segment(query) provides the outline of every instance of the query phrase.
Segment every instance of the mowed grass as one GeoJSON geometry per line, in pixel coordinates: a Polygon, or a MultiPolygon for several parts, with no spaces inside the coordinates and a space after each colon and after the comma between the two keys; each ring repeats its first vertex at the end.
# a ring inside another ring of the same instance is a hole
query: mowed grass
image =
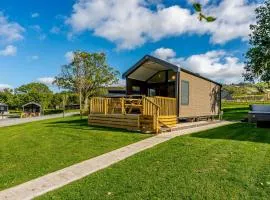
{"type": "Polygon", "coordinates": [[[61,188],[38,198],[47,200],[52,199],[159,199],[225,199],[269,199],[270,195],[270,129],[256,129],[253,125],[243,123],[239,123],[198,133],[188,136],[178,137],[167,142],[133,156],[112,166],[61,188]]]}
{"type": "Polygon", "coordinates": [[[64,118],[35,122],[26,124],[0,128],[0,190],[16,185],[71,165],[79,162],[102,154],[148,137],[151,135],[133,133],[115,129],[92,127],[88,126],[86,117],[82,120],[78,117],[69,117],[64,118]]]}
{"type": "Polygon", "coordinates": [[[242,120],[247,119],[248,115],[248,113],[250,110],[249,106],[253,104],[259,104],[266,105],[270,105],[269,101],[265,101],[267,102],[222,102],[223,118],[225,120],[229,120],[238,121],[242,120]]]}
{"type": "Polygon", "coordinates": [[[243,120],[248,118],[249,107],[235,107],[233,108],[223,108],[223,119],[225,120],[234,121],[238,121],[243,120]]]}

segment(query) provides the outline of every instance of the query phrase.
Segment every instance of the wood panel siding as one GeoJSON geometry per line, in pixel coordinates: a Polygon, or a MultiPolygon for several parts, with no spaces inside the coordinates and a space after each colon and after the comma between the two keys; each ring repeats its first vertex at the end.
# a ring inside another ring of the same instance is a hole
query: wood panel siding
{"type": "Polygon", "coordinates": [[[188,105],[182,105],[181,102],[181,90],[180,88],[180,92],[179,105],[180,105],[179,112],[179,117],[182,118],[194,117],[205,116],[209,116],[218,115],[220,112],[220,94],[221,86],[213,82],[204,79],[194,75],[181,71],[180,73],[180,77],[179,86],[181,89],[181,82],[184,81],[188,81],[189,83],[189,101],[188,105]]]}

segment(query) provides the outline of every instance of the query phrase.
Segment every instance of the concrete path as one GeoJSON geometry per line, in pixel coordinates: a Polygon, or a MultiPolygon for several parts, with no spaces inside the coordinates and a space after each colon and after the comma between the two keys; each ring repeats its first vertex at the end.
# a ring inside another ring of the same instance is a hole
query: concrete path
{"type": "Polygon", "coordinates": [[[35,179],[14,187],[4,190],[0,192],[0,200],[21,200],[32,199],[45,193],[54,190],[93,173],[109,166],[142,151],[169,140],[178,136],[189,134],[222,126],[227,125],[233,123],[224,121],[213,124],[173,132],[163,133],[129,145],[121,148],[88,160],[82,162],[63,169],[46,175],[39,178],[35,179]]]}
{"type": "MultiPolygon", "coordinates": [[[[13,125],[22,124],[30,122],[39,121],[49,119],[58,118],[63,116],[63,114],[54,114],[50,115],[47,115],[38,117],[24,118],[17,118],[5,119],[1,119],[0,122],[0,127],[12,126],[13,125]]],[[[70,116],[77,114],[80,114],[77,112],[70,112],[65,114],[65,117],[70,116]]]]}

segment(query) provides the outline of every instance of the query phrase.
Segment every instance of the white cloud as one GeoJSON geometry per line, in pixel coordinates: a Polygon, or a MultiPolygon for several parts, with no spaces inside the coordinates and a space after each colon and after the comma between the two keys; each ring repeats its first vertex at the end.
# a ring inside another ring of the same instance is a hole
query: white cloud
{"type": "Polygon", "coordinates": [[[32,25],[30,26],[29,27],[29,28],[36,32],[38,35],[38,39],[40,40],[44,40],[48,37],[47,36],[43,31],[42,28],[38,25],[32,25]]]}
{"type": "Polygon", "coordinates": [[[53,26],[50,31],[50,33],[54,34],[58,34],[62,31],[61,30],[59,27],[55,26],[53,26]]]}
{"type": "Polygon", "coordinates": [[[5,89],[12,89],[13,87],[11,85],[7,84],[0,84],[0,91],[3,91],[5,89]]]}
{"type": "Polygon", "coordinates": [[[212,0],[188,0],[189,3],[199,3],[204,6],[205,5],[206,5],[212,0]]]}
{"type": "Polygon", "coordinates": [[[44,84],[48,85],[52,85],[55,79],[54,77],[40,77],[42,78],[38,78],[37,81],[44,84]]]}
{"type": "Polygon", "coordinates": [[[155,50],[152,54],[157,57],[162,58],[160,59],[167,60],[169,58],[175,57],[176,55],[175,51],[171,49],[167,48],[165,48],[161,47],[161,48],[155,50]]]}
{"type": "Polygon", "coordinates": [[[183,68],[185,68],[201,75],[220,82],[227,83],[237,83],[243,81],[242,74],[244,71],[244,66],[246,65],[237,58],[222,50],[217,51],[211,51],[201,54],[193,55],[189,57],[185,58],[179,57],[175,57],[167,59],[168,61],[177,65],[183,68]]]}
{"type": "Polygon", "coordinates": [[[142,45],[148,41],[157,41],[165,37],[178,36],[185,34],[209,34],[212,42],[221,44],[236,38],[240,38],[245,40],[250,32],[249,25],[255,21],[255,16],[254,9],[258,4],[243,0],[223,0],[218,4],[210,5],[207,0],[202,1],[207,6],[204,6],[204,12],[218,17],[216,21],[212,23],[200,22],[197,18],[197,13],[193,14],[190,10],[177,5],[166,7],[160,3],[152,0],[151,7],[148,0],[131,0],[127,1],[119,0],[78,0],[73,6],[73,11],[71,15],[66,21],[72,28],[70,35],[80,33],[84,31],[91,31],[96,35],[107,39],[117,44],[117,47],[121,49],[131,49],[142,45]],[[157,8],[153,10],[153,3],[157,8]]]}
{"type": "Polygon", "coordinates": [[[40,14],[38,13],[32,13],[31,16],[32,18],[36,18],[40,16],[40,14]]]}
{"type": "Polygon", "coordinates": [[[25,30],[22,26],[15,22],[10,22],[6,16],[1,12],[0,13],[0,41],[5,42],[12,42],[23,39],[23,35],[22,35],[25,30]]]}
{"type": "Polygon", "coordinates": [[[72,62],[72,61],[74,57],[74,53],[72,51],[68,51],[67,53],[66,51],[65,57],[67,61],[68,62],[72,62]]]}
{"type": "Polygon", "coordinates": [[[42,33],[42,30],[40,26],[38,25],[31,25],[30,28],[36,32],[40,33],[41,31],[42,33]]]}
{"type": "Polygon", "coordinates": [[[17,52],[17,47],[16,47],[12,45],[9,45],[4,48],[6,49],[0,50],[0,56],[15,56],[17,52]]]}

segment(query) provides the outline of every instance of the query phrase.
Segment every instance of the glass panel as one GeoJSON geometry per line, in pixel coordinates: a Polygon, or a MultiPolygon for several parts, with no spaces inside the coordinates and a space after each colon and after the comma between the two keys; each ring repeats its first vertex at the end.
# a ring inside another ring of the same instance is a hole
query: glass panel
{"type": "Polygon", "coordinates": [[[168,87],[168,97],[172,97],[175,98],[175,83],[170,83],[170,85],[168,87]]]}
{"type": "Polygon", "coordinates": [[[171,70],[169,70],[168,73],[168,81],[171,82],[176,81],[176,72],[175,72],[171,70]]]}
{"type": "Polygon", "coordinates": [[[148,96],[156,96],[156,90],[152,88],[149,88],[148,92],[148,96]]]}
{"type": "Polygon", "coordinates": [[[151,83],[164,83],[166,80],[166,72],[164,71],[160,71],[162,72],[159,72],[151,78],[148,82],[151,83]]]}
{"type": "Polygon", "coordinates": [[[182,80],[181,83],[181,104],[184,105],[188,105],[189,103],[189,82],[187,81],[182,80]]]}
{"type": "Polygon", "coordinates": [[[138,86],[132,86],[132,91],[135,92],[140,92],[140,87],[138,86]]]}

